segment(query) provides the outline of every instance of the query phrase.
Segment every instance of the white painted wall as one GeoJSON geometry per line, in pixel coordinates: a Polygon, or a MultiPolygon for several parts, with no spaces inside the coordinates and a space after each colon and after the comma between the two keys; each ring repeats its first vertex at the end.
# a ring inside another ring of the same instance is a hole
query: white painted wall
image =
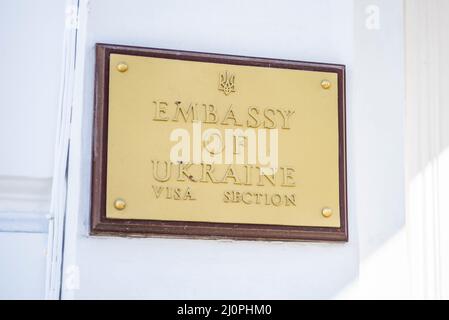
{"type": "Polygon", "coordinates": [[[409,235],[410,260],[413,298],[449,299],[449,235],[448,231],[449,225],[449,96],[447,75],[449,71],[449,22],[447,18],[449,14],[449,2],[444,0],[431,0],[427,1],[407,0],[406,12],[408,31],[406,35],[407,45],[406,63],[407,67],[407,139],[406,143],[407,227],[409,235]]]}
{"type": "MultiPolygon", "coordinates": [[[[403,162],[404,114],[403,0],[355,0],[244,1],[230,0],[225,3],[209,1],[79,0],[79,30],[72,29],[77,23],[65,24],[64,1],[35,3],[34,1],[2,1],[1,19],[1,56],[6,52],[8,60],[23,64],[22,73],[16,73],[14,65],[0,61],[10,77],[0,77],[1,134],[0,148],[8,154],[0,162],[0,175],[19,177],[14,185],[23,193],[42,196],[31,208],[25,208],[23,200],[9,200],[2,205],[21,210],[0,209],[0,240],[0,297],[43,297],[46,262],[42,257],[47,241],[47,221],[24,220],[17,217],[43,216],[50,210],[57,222],[50,225],[50,258],[47,262],[48,297],[57,297],[59,252],[56,244],[61,243],[59,228],[64,217],[64,192],[58,192],[65,186],[64,139],[59,140],[55,157],[53,151],[57,125],[70,135],[70,143],[62,293],[63,299],[100,298],[329,298],[406,297],[408,283],[401,269],[405,262],[403,162]],[[346,244],[158,239],[135,239],[88,236],[94,75],[94,44],[100,42],[221,53],[347,64],[348,180],[350,241],[346,244]],[[366,21],[372,22],[371,4],[379,8],[379,28],[367,28],[366,21]],[[49,207],[50,188],[37,182],[57,181],[51,211],[49,207]],[[59,100],[63,114],[71,114],[71,125],[57,117],[59,100]],[[14,54],[27,47],[34,55],[14,54]],[[45,205],[38,210],[43,196],[45,205]],[[13,37],[4,30],[15,31],[13,37]],[[37,266],[31,271],[26,265],[37,266]]],[[[4,178],[4,194],[16,189],[4,178]]],[[[77,1],[67,0],[68,5],[77,5],[77,1]]]]}
{"type": "Polygon", "coordinates": [[[0,175],[35,177],[51,177],[53,169],[53,155],[56,129],[62,55],[62,39],[64,31],[65,5],[63,1],[52,0],[46,0],[38,2],[31,0],[8,1],[2,0],[0,4],[0,68],[2,72],[0,79],[0,111],[2,115],[0,119],[0,144],[1,148],[0,175]]]}
{"type": "Polygon", "coordinates": [[[404,177],[405,105],[404,2],[387,0],[356,0],[354,4],[354,33],[355,41],[354,54],[355,64],[353,76],[354,88],[352,92],[354,107],[350,116],[354,124],[353,147],[356,151],[354,156],[357,173],[354,178],[355,191],[353,195],[357,200],[357,206],[354,210],[358,224],[360,261],[359,279],[341,293],[340,298],[378,298],[389,299],[410,297],[410,286],[407,239],[405,224],[404,177]]]}
{"type": "Polygon", "coordinates": [[[350,286],[356,286],[345,295],[355,296],[364,289],[357,288],[361,261],[383,245],[399,231],[403,224],[403,156],[402,147],[404,116],[402,21],[402,1],[381,1],[388,14],[382,15],[384,30],[364,41],[364,33],[355,35],[355,26],[366,16],[361,6],[350,0],[338,1],[228,1],[225,7],[220,2],[202,1],[187,2],[183,1],[129,1],[125,2],[96,0],[89,3],[86,9],[81,8],[81,22],[79,31],[78,68],[73,116],[69,180],[69,202],[67,214],[63,298],[333,298],[350,286]],[[128,239],[88,236],[90,160],[94,73],[94,43],[99,42],[312,61],[342,63],[348,66],[348,166],[350,227],[350,241],[346,244],[323,244],[154,239],[128,239]],[[381,44],[385,46],[363,59],[357,59],[356,54],[364,54],[381,44]]]}
{"type": "Polygon", "coordinates": [[[0,236],[0,299],[43,299],[44,295],[45,287],[46,252],[47,240],[47,233],[7,232],[1,231],[0,236]]]}
{"type": "Polygon", "coordinates": [[[65,14],[65,2],[56,0],[35,1],[31,0],[1,0],[0,5],[0,104],[0,298],[45,298],[45,279],[48,221],[46,216],[49,212],[50,205],[58,104],[61,74],[62,48],[65,14]]]}

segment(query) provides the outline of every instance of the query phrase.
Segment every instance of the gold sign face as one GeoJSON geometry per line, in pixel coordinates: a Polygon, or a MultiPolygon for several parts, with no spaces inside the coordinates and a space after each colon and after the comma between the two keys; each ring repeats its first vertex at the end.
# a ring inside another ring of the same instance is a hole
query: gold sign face
{"type": "Polygon", "coordinates": [[[347,240],[344,89],[344,66],[301,62],[106,45],[97,45],[96,104],[95,114],[92,192],[92,234],[144,235],[219,238],[291,240],[347,240]]]}

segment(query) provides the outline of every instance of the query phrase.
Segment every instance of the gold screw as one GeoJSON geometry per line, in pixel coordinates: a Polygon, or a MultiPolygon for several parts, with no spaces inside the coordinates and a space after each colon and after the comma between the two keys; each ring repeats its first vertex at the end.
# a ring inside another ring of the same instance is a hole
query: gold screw
{"type": "Polygon", "coordinates": [[[126,207],[126,202],[122,199],[116,199],[114,202],[114,207],[118,210],[124,210],[126,207]]]}
{"type": "Polygon", "coordinates": [[[122,62],[121,62],[117,64],[117,70],[120,72],[126,72],[128,69],[128,65],[126,63],[122,62]]]}
{"type": "Polygon", "coordinates": [[[323,208],[322,210],[322,214],[325,218],[329,218],[332,214],[333,213],[331,208],[325,207],[327,208],[323,208]]]}
{"type": "Polygon", "coordinates": [[[331,87],[331,82],[328,80],[322,80],[321,82],[321,86],[322,88],[327,90],[328,89],[331,87]]]}

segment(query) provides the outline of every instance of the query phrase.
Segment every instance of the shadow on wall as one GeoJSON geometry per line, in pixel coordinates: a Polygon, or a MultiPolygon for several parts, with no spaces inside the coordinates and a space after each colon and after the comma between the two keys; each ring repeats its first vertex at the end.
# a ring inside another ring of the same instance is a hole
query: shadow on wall
{"type": "MultiPolygon", "coordinates": [[[[73,289],[64,287],[63,297],[72,298],[226,298],[332,298],[344,287],[355,280],[358,274],[357,229],[353,220],[350,216],[351,240],[346,244],[184,240],[168,239],[128,239],[87,237],[89,203],[82,201],[79,207],[68,211],[73,215],[66,221],[81,221],[78,226],[68,223],[67,239],[76,239],[76,244],[67,245],[65,252],[65,268],[79,271],[79,286],[73,289]],[[81,213],[82,218],[73,217],[81,213]]],[[[179,1],[156,2],[137,0],[125,3],[116,1],[94,1],[89,3],[89,16],[86,29],[86,47],[76,51],[86,55],[85,74],[81,86],[85,91],[74,96],[84,94],[83,101],[74,105],[72,130],[80,133],[81,141],[74,141],[71,145],[81,145],[82,150],[70,149],[71,157],[82,159],[79,187],[72,184],[68,194],[79,194],[79,199],[88,199],[90,175],[90,147],[94,74],[94,46],[97,42],[235,54],[338,63],[345,62],[352,65],[353,21],[344,18],[352,17],[353,0],[335,2],[327,0],[273,1],[260,6],[256,0],[243,2],[232,0],[225,6],[209,1],[198,1],[194,9],[190,3],[179,1]],[[126,11],[128,19],[110,19],[126,11]],[[179,23],[176,13],[182,12],[183,20],[190,23],[179,23]],[[251,12],[252,20],[249,24],[247,12],[251,12]],[[331,22],[332,26],[322,24],[323,20],[331,22]],[[296,10],[284,10],[289,5],[296,10]],[[219,33],[219,41],[214,41],[219,33]]],[[[364,132],[363,128],[354,128],[354,115],[349,110],[350,133],[364,132]]],[[[351,181],[357,174],[353,166],[350,181],[350,197],[356,186],[351,181]]],[[[358,154],[353,142],[349,141],[350,157],[358,154]]],[[[350,199],[350,215],[356,216],[355,201],[350,199]]],[[[64,283],[69,283],[69,274],[65,274],[64,283]]]]}
{"type": "Polygon", "coordinates": [[[407,138],[406,147],[407,165],[406,169],[408,225],[410,232],[411,264],[415,295],[421,298],[443,298],[449,296],[449,282],[444,275],[444,270],[449,270],[449,234],[443,231],[449,227],[449,199],[447,195],[449,190],[449,109],[448,79],[449,63],[446,58],[449,54],[449,25],[447,18],[449,11],[449,2],[442,0],[427,1],[407,0],[406,5],[408,31],[407,36],[407,138]]]}
{"type": "Polygon", "coordinates": [[[353,125],[354,129],[352,134],[356,172],[355,181],[355,192],[356,204],[354,210],[357,216],[359,229],[360,253],[362,260],[379,248],[405,226],[404,189],[404,155],[405,103],[403,1],[373,0],[354,1],[355,9],[355,63],[353,83],[353,125]]]}

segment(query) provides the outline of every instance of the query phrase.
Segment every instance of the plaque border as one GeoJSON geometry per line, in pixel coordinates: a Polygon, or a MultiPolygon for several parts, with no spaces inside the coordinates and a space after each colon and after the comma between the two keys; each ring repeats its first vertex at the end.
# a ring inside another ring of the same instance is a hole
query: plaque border
{"type": "Polygon", "coordinates": [[[92,160],[90,222],[90,235],[99,235],[184,238],[215,239],[258,240],[299,241],[331,241],[348,242],[346,143],[346,112],[345,65],[296,61],[231,55],[185,51],[97,43],[95,47],[96,55],[92,160]],[[106,217],[106,197],[108,121],[109,73],[110,54],[121,54],[214,63],[253,66],[337,73],[338,79],[338,116],[339,138],[339,185],[340,207],[340,227],[283,226],[279,225],[228,223],[145,220],[110,219],[106,217]]]}

